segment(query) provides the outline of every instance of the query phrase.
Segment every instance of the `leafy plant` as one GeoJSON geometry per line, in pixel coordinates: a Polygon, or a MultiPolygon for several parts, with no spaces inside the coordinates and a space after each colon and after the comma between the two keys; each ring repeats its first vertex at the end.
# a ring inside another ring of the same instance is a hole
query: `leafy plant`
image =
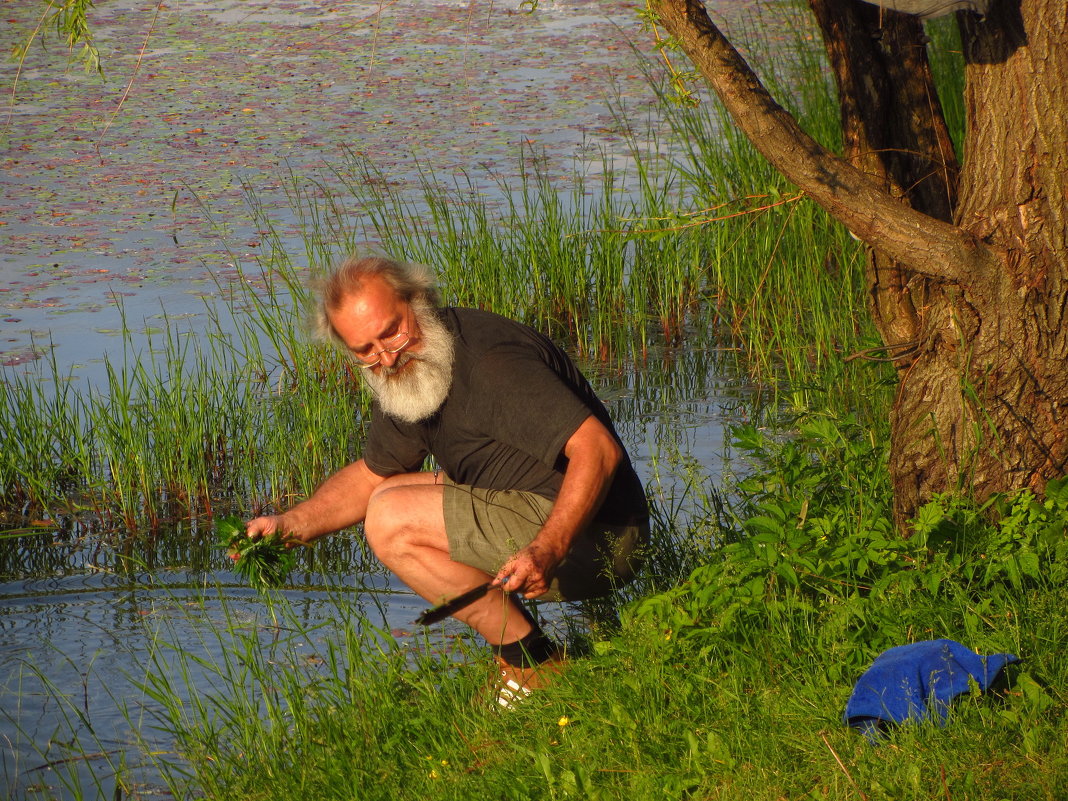
{"type": "Polygon", "coordinates": [[[35,27],[25,39],[13,48],[12,57],[21,65],[34,41],[39,39],[44,43],[46,30],[51,26],[55,26],[55,33],[66,45],[71,62],[80,58],[86,71],[103,74],[98,48],[94,45],[93,34],[88,21],[88,13],[93,7],[93,0],[48,0],[46,7],[42,12],[35,27]],[[77,57],[75,52],[80,47],[81,52],[77,57]]]}
{"type": "Polygon", "coordinates": [[[665,642],[686,639],[727,652],[750,643],[756,631],[780,631],[786,644],[802,631],[812,632],[819,651],[836,654],[833,670],[847,673],[887,647],[952,631],[965,631],[972,637],[997,636],[989,610],[1019,598],[1021,593],[1063,585],[1068,576],[1068,479],[1050,481],[1042,500],[1027,492],[993,497],[982,504],[957,496],[940,496],[922,508],[907,539],[898,535],[891,520],[883,440],[864,431],[851,417],[821,414],[802,417],[793,436],[779,438],[750,425],[736,429],[734,444],[755,466],[754,474],[736,484],[734,502],[718,519],[720,547],[678,587],[642,600],[630,608],[631,620],[660,629],[665,642]]]}
{"type": "Polygon", "coordinates": [[[926,542],[934,560],[945,565],[958,581],[974,589],[982,590],[1000,581],[1019,591],[1047,582],[1057,585],[1068,582],[1068,477],[1048,481],[1042,500],[1027,490],[1012,494],[996,494],[981,504],[951,495],[940,495],[922,508],[913,523],[915,533],[926,542]]]}
{"type": "Polygon", "coordinates": [[[277,588],[284,585],[296,562],[296,557],[286,544],[286,537],[277,532],[265,537],[254,539],[247,536],[243,522],[239,517],[230,516],[218,520],[219,546],[226,549],[229,557],[233,562],[233,571],[248,581],[250,585],[259,590],[277,588]]]}

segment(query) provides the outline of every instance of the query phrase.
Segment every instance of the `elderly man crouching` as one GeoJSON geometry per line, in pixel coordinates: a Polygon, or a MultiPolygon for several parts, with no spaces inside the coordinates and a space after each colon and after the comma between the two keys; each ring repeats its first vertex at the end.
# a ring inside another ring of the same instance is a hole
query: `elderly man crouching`
{"type": "Polygon", "coordinates": [[[494,651],[500,672],[497,702],[506,707],[550,681],[562,658],[560,647],[546,636],[517,599],[580,600],[599,596],[633,577],[649,535],[645,494],[606,410],[573,362],[549,339],[523,325],[485,311],[440,306],[432,274],[424,267],[370,257],[347,259],[322,283],[319,314],[322,331],[350,352],[373,394],[372,419],[362,458],[333,474],[306,500],[281,514],[256,518],[246,525],[250,537],[281,531],[304,543],[362,522],[369,545],[381,561],[418,594],[434,604],[492,579],[492,590],[454,615],[480,633],[494,651]],[[428,454],[439,469],[421,469],[428,454]]]}

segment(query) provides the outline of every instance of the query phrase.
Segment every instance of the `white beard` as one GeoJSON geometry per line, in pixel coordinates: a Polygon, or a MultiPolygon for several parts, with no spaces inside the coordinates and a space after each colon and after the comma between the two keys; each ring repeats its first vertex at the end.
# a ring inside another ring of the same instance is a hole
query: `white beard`
{"type": "Polygon", "coordinates": [[[454,351],[453,337],[426,302],[413,301],[412,310],[419,329],[420,343],[418,352],[403,351],[394,365],[388,367],[380,364],[377,368],[360,371],[378,403],[387,414],[408,423],[416,423],[433,415],[442,405],[451,386],[454,351]]]}

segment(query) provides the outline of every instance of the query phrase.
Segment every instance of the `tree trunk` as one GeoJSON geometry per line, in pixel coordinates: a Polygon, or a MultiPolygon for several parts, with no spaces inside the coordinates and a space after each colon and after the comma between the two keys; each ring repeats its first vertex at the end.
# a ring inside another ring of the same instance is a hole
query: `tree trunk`
{"type": "MultiPolygon", "coordinates": [[[[951,222],[957,199],[959,168],[927,58],[923,26],[916,17],[890,12],[853,0],[810,0],[810,5],[822,31],[831,69],[836,80],[840,105],[844,155],[848,162],[879,182],[884,191],[917,210],[945,222],[951,222]]],[[[867,280],[873,320],[900,373],[911,363],[910,353],[919,337],[920,310],[928,305],[929,281],[874,248],[867,249],[867,280]]]]}
{"type": "Polygon", "coordinates": [[[994,492],[1028,487],[1040,493],[1048,479],[1068,473],[1068,115],[1068,10],[1061,0],[996,0],[984,21],[970,14],[959,14],[966,61],[967,154],[954,221],[986,244],[996,256],[997,270],[977,274],[938,293],[921,319],[921,347],[904,375],[892,417],[891,467],[897,513],[904,519],[934,492],[963,489],[983,498],[994,492]]]}
{"type": "Polygon", "coordinates": [[[993,0],[986,20],[965,12],[958,13],[965,41],[968,125],[965,166],[958,173],[927,64],[919,21],[851,0],[812,0],[840,90],[846,153],[841,159],[819,147],[773,100],[695,0],[657,0],[661,22],[678,41],[763,156],[871,247],[868,274],[874,320],[899,370],[900,388],[892,413],[891,472],[895,493],[895,515],[902,530],[921,504],[940,491],[974,491],[978,497],[1026,486],[1040,492],[1048,479],[1068,472],[1068,194],[1065,177],[1068,173],[1068,13],[1062,0],[993,0]]]}

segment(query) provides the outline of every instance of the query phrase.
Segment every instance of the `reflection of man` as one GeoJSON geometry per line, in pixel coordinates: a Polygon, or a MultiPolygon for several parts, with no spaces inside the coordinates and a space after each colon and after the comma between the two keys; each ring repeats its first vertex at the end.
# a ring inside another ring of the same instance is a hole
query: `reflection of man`
{"type": "Polygon", "coordinates": [[[282,531],[303,542],[363,522],[367,541],[379,559],[421,596],[434,604],[493,579],[491,592],[454,615],[477,630],[493,648],[501,671],[498,700],[503,706],[543,685],[558,668],[562,654],[514,597],[575,600],[594,597],[631,578],[649,530],[644,492],[602,404],[569,358],[548,339],[518,323],[479,310],[438,307],[433,277],[426,268],[373,257],[347,260],[322,285],[320,322],[323,332],[342,344],[358,363],[374,397],[372,421],[362,458],[331,476],[308,499],[282,514],[253,519],[247,526],[251,537],[282,531]],[[428,453],[440,468],[431,472],[420,471],[428,453]]]}

